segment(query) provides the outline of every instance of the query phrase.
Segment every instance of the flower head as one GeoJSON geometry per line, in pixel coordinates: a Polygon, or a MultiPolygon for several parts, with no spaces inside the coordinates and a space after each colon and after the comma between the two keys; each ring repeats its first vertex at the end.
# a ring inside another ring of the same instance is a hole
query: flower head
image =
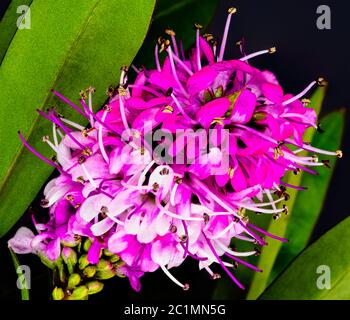
{"type": "MultiPolygon", "coordinates": [[[[92,108],[92,88],[88,89],[80,101],[81,108],[57,92],[53,92],[87,119],[89,124],[86,128],[61,116],[54,109],[39,113],[53,123],[53,142],[47,137],[43,140],[57,153],[56,162],[43,158],[20,136],[25,145],[45,161],[60,171],[59,177],[49,182],[45,190],[43,205],[49,208],[51,219],[46,225],[36,224],[38,235],[33,238],[37,248],[39,243],[49,259],[54,260],[60,256],[61,244],[74,244],[77,236],[90,238],[91,243],[86,260],[98,266],[102,249],[119,255],[124,264],[118,270],[128,277],[134,290],[140,290],[140,277],[145,273],[160,269],[175,283],[187,291],[189,284],[177,280],[168,269],[181,265],[185,259],[197,259],[200,269],[205,269],[213,279],[218,277],[211,267],[218,263],[239,287],[244,288],[231,270],[238,263],[259,272],[258,268],[244,261],[244,257],[255,255],[260,251],[256,246],[266,246],[265,236],[286,241],[251,224],[247,212],[272,215],[276,218],[288,211],[287,207],[278,205],[287,200],[286,187],[283,178],[286,172],[305,170],[314,173],[309,167],[324,166],[316,157],[298,155],[302,150],[341,157],[341,151],[332,152],[315,148],[301,140],[308,127],[318,128],[315,111],[307,107],[301,98],[316,84],[323,85],[323,79],[317,79],[298,95],[285,94],[273,73],[261,71],[251,65],[250,60],[259,55],[275,53],[276,49],[272,48],[247,55],[242,47],[242,58],[224,61],[225,46],[231,19],[236,10],[232,7],[229,11],[221,46],[217,49],[217,43],[209,33],[201,35],[200,26],[196,24],[196,45],[187,58],[178,47],[175,32],[167,29],[165,36],[159,38],[155,48],[156,69],[136,71],[136,79],[131,85],[128,81],[128,67],[121,68],[120,83],[103,109],[95,113],[92,108]],[[242,252],[230,247],[244,241],[252,244],[252,249],[242,252]],[[162,64],[159,56],[160,52],[166,55],[162,64]],[[235,263],[228,262],[225,257],[232,259],[235,263]]],[[[17,235],[8,243],[18,253],[32,252],[21,245],[34,235],[26,232],[20,242],[17,235]]]]}

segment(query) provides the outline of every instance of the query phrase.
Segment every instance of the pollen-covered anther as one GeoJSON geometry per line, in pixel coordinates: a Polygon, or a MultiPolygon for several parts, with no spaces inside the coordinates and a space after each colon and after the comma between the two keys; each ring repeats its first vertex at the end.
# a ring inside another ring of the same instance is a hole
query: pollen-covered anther
{"type": "Polygon", "coordinates": [[[290,199],[290,195],[288,193],[284,192],[283,195],[285,201],[288,201],[290,199]]]}
{"type": "Polygon", "coordinates": [[[159,190],[160,186],[159,184],[155,182],[154,184],[153,182],[152,189],[155,193],[156,192],[159,190]]]}
{"type": "Polygon", "coordinates": [[[85,90],[80,90],[79,94],[82,99],[85,100],[88,98],[85,90]]]}
{"type": "Polygon", "coordinates": [[[170,45],[170,40],[168,39],[164,39],[161,41],[160,48],[160,52],[166,51],[170,45]]]}
{"type": "Polygon", "coordinates": [[[209,222],[210,218],[210,216],[206,213],[203,214],[204,223],[207,224],[209,222]]]}
{"type": "Polygon", "coordinates": [[[337,150],[336,153],[336,155],[339,159],[343,157],[343,152],[341,150],[337,150]]]}
{"type": "Polygon", "coordinates": [[[118,90],[119,97],[120,96],[125,96],[127,95],[127,91],[126,90],[123,86],[124,85],[119,85],[118,90]]]}
{"type": "Polygon", "coordinates": [[[246,210],[246,209],[242,207],[238,209],[237,214],[242,217],[244,217],[246,210]]]}
{"type": "Polygon", "coordinates": [[[169,173],[169,169],[167,168],[163,168],[160,172],[159,174],[162,176],[164,175],[168,175],[169,173]]]}
{"type": "Polygon", "coordinates": [[[328,85],[328,81],[323,77],[319,77],[317,80],[317,85],[321,87],[324,87],[328,85]]]}
{"type": "Polygon", "coordinates": [[[283,205],[283,213],[285,213],[285,215],[288,215],[289,211],[288,207],[285,205],[283,205]]]}
{"type": "Polygon", "coordinates": [[[82,155],[89,157],[90,156],[93,154],[92,150],[88,147],[87,147],[82,151],[82,155]]]}
{"type": "Polygon", "coordinates": [[[228,13],[230,14],[234,14],[237,13],[237,8],[233,7],[231,7],[228,9],[228,13]]]}
{"type": "Polygon", "coordinates": [[[123,71],[127,73],[129,71],[129,67],[125,65],[121,66],[120,70],[123,71]]]}
{"type": "Polygon", "coordinates": [[[199,30],[203,28],[203,26],[197,23],[195,23],[194,26],[195,29],[199,30]]]}
{"type": "Polygon", "coordinates": [[[184,243],[186,243],[188,239],[188,236],[186,235],[181,235],[180,237],[180,241],[184,243]]]}
{"type": "Polygon", "coordinates": [[[311,102],[311,100],[306,98],[302,99],[301,102],[305,105],[309,105],[311,102]]]}
{"type": "Polygon", "coordinates": [[[170,113],[170,114],[174,112],[174,110],[172,106],[168,105],[166,105],[162,111],[164,113],[170,113]]]}
{"type": "Polygon", "coordinates": [[[211,124],[211,125],[216,124],[224,125],[224,124],[223,120],[226,118],[214,118],[214,119],[211,124]]]}
{"type": "Polygon", "coordinates": [[[278,220],[281,216],[281,214],[279,213],[277,213],[273,215],[273,219],[276,220],[278,220]]]}
{"type": "Polygon", "coordinates": [[[272,47],[268,49],[269,53],[269,54],[273,54],[276,53],[277,49],[276,47],[272,47]]]}
{"type": "Polygon", "coordinates": [[[254,248],[255,252],[255,256],[259,256],[261,254],[261,250],[258,248],[254,248]]]}
{"type": "Polygon", "coordinates": [[[102,206],[100,210],[100,214],[102,218],[106,218],[107,217],[108,209],[106,206],[102,206]]]}
{"type": "Polygon", "coordinates": [[[210,33],[206,33],[202,35],[204,39],[208,42],[209,42],[214,39],[214,36],[210,33]]]}
{"type": "Polygon", "coordinates": [[[86,91],[88,93],[95,93],[96,91],[97,90],[93,87],[91,86],[87,88],[86,91]]]}
{"type": "Polygon", "coordinates": [[[78,158],[78,163],[81,164],[85,163],[86,159],[86,157],[82,155],[78,158]]]}
{"type": "Polygon", "coordinates": [[[167,35],[172,36],[176,36],[176,35],[175,31],[170,28],[166,28],[164,31],[167,35]]]}
{"type": "Polygon", "coordinates": [[[175,182],[175,183],[180,184],[183,182],[182,178],[178,176],[177,176],[174,178],[175,182]]]}
{"type": "Polygon", "coordinates": [[[74,201],[74,196],[72,195],[67,195],[66,198],[66,200],[71,202],[74,201]]]}
{"type": "Polygon", "coordinates": [[[235,172],[234,168],[230,167],[228,170],[228,174],[230,179],[232,179],[234,175],[234,170],[235,172]]]}
{"type": "Polygon", "coordinates": [[[85,184],[86,181],[83,176],[80,176],[76,178],[76,182],[78,182],[82,184],[85,184]]]}

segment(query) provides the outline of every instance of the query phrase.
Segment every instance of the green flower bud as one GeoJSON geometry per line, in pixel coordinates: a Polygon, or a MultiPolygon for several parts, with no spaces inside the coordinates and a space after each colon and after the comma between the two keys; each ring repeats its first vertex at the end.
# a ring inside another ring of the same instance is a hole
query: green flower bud
{"type": "Polygon", "coordinates": [[[121,258],[117,255],[115,254],[111,256],[109,260],[111,263],[115,263],[119,261],[120,259],[121,258]]]}
{"type": "Polygon", "coordinates": [[[87,238],[84,242],[83,246],[83,250],[86,252],[88,252],[89,248],[90,249],[92,242],[90,238],[87,238]]]}
{"type": "Polygon", "coordinates": [[[126,277],[125,272],[121,271],[121,266],[122,268],[125,264],[126,263],[122,261],[118,261],[118,262],[113,264],[114,270],[114,271],[116,275],[117,276],[121,278],[125,278],[126,277]]]}
{"type": "Polygon", "coordinates": [[[79,269],[82,270],[86,268],[89,264],[89,262],[87,258],[87,254],[82,254],[84,255],[81,255],[78,262],[79,264],[79,269]]]}
{"type": "Polygon", "coordinates": [[[72,274],[74,270],[74,268],[77,262],[77,256],[76,252],[72,249],[67,247],[64,247],[61,254],[63,261],[66,263],[69,274],[72,274]]]}
{"type": "Polygon", "coordinates": [[[39,254],[39,257],[42,263],[50,269],[52,270],[56,267],[56,263],[53,261],[49,259],[44,255],[43,254],[39,254]]]}
{"type": "Polygon", "coordinates": [[[73,289],[80,284],[81,280],[81,276],[79,274],[75,273],[71,274],[68,280],[68,289],[73,289]]]}
{"type": "Polygon", "coordinates": [[[91,278],[95,275],[96,271],[96,267],[94,266],[87,266],[83,271],[84,276],[88,277],[86,278],[91,278]]]}
{"type": "Polygon", "coordinates": [[[107,249],[104,249],[103,252],[104,255],[108,257],[112,256],[113,255],[115,254],[107,249]]]}
{"type": "Polygon", "coordinates": [[[68,300],[87,300],[89,292],[88,288],[84,285],[83,285],[74,289],[72,293],[68,298],[68,300]]]}
{"type": "Polygon", "coordinates": [[[61,257],[59,257],[56,261],[56,266],[57,264],[59,278],[62,283],[66,282],[66,275],[64,266],[63,261],[61,257]]]}
{"type": "Polygon", "coordinates": [[[87,283],[86,284],[86,285],[88,289],[88,293],[89,295],[98,293],[99,292],[103,289],[104,285],[102,282],[96,281],[91,281],[87,283]]]}
{"type": "Polygon", "coordinates": [[[63,299],[65,294],[64,293],[63,289],[58,287],[55,287],[53,291],[52,292],[52,296],[53,300],[61,300],[63,299]]]}
{"type": "Polygon", "coordinates": [[[109,261],[102,259],[101,259],[97,265],[96,267],[97,269],[95,276],[96,279],[103,280],[107,279],[112,278],[115,274],[113,266],[109,261]]]}

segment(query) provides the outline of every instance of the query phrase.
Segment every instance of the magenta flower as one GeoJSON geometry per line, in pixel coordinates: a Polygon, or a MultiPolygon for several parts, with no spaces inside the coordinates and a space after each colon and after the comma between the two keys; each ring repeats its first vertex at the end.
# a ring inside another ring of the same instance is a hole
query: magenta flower
{"type": "Polygon", "coordinates": [[[230,8],[222,41],[219,49],[211,34],[200,35],[200,26],[197,24],[196,45],[187,58],[179,48],[173,30],[166,30],[166,35],[158,40],[155,49],[156,70],[135,70],[137,76],[133,84],[128,83],[127,67],[122,67],[119,86],[107,105],[96,113],[92,110],[92,88],[80,100],[81,108],[55,91],[56,95],[84,116],[90,122],[86,128],[58,115],[55,110],[40,114],[53,123],[53,142],[46,136],[44,140],[57,154],[57,162],[46,159],[30,147],[20,134],[23,143],[43,160],[60,171],[59,177],[49,182],[44,192],[43,206],[49,208],[51,219],[47,224],[36,224],[37,236],[22,228],[8,244],[18,253],[37,252],[38,248],[51,260],[58,259],[63,245],[73,245],[78,236],[91,238],[92,243],[88,253],[89,264],[98,264],[102,248],[118,255],[125,263],[119,271],[127,275],[134,290],[140,290],[140,277],[145,273],[160,269],[176,284],[186,290],[190,285],[175,278],[169,270],[189,258],[197,260],[200,269],[205,269],[211,277],[218,278],[212,267],[218,263],[237,285],[243,287],[231,270],[238,263],[259,272],[258,268],[244,261],[244,257],[255,255],[260,251],[256,246],[266,246],[265,236],[286,241],[251,224],[246,211],[272,215],[276,218],[289,211],[285,205],[279,206],[287,197],[286,188],[295,188],[282,182],[286,172],[303,170],[316,173],[307,167],[324,166],[327,162],[319,162],[317,157],[298,155],[304,150],[325,155],[342,157],[341,151],[332,152],[315,148],[301,140],[308,127],[318,128],[315,111],[307,107],[306,100],[300,100],[315,84],[323,85],[324,80],[320,78],[297,95],[285,94],[272,72],[255,69],[249,62],[256,56],[276,52],[274,48],[246,55],[236,60],[224,61],[225,46],[231,19],[236,9],[230,8]],[[252,249],[244,252],[233,249],[230,244],[238,244],[244,241],[252,244],[252,249]],[[162,65],[158,53],[166,52],[166,56],[162,65]],[[234,260],[235,264],[227,261],[226,257],[234,260]]]}

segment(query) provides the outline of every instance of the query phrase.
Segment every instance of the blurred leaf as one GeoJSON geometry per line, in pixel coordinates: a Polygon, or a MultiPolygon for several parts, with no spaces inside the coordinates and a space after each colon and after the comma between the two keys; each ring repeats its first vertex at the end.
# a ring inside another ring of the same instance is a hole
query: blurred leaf
{"type": "Polygon", "coordinates": [[[30,6],[33,0],[12,0],[10,3],[8,8],[5,13],[0,22],[0,63],[1,63],[12,40],[17,30],[17,19],[21,15],[17,13],[17,8],[22,5],[30,6]]]}
{"type": "Polygon", "coordinates": [[[267,300],[329,300],[335,300],[350,299],[350,256],[349,243],[347,240],[350,236],[350,217],[340,223],[324,235],[296,258],[291,264],[262,295],[260,299],[267,300]],[[331,288],[322,290],[318,288],[317,283],[321,282],[326,273],[325,268],[329,268],[330,274],[331,288]]]}
{"type": "MultiPolygon", "coordinates": [[[[26,282],[26,278],[24,277],[22,277],[23,281],[23,288],[19,290],[21,290],[21,296],[22,300],[30,300],[29,295],[29,289],[27,288],[28,286],[26,282]]],[[[19,261],[16,254],[12,251],[14,250],[9,249],[12,260],[18,277],[22,275],[22,273],[20,272],[18,272],[18,268],[20,265],[19,261]]]]}
{"type": "MultiPolygon", "coordinates": [[[[264,271],[261,273],[254,273],[250,288],[247,295],[247,299],[252,300],[257,299],[264,290],[268,286],[273,266],[276,260],[282,246],[282,242],[272,239],[268,239],[268,246],[262,248],[262,252],[257,266],[264,271]]],[[[288,191],[290,198],[287,203],[289,210],[289,214],[286,216],[284,215],[277,221],[270,219],[270,224],[267,230],[270,234],[275,234],[281,237],[285,237],[286,235],[287,226],[293,218],[294,208],[295,203],[298,192],[296,189],[289,188],[288,191]]],[[[309,107],[314,109],[318,115],[320,113],[326,90],[325,87],[321,87],[316,90],[311,99],[312,102],[309,107]]],[[[300,186],[304,175],[302,171],[298,175],[294,175],[293,172],[288,172],[283,179],[283,181],[291,185],[300,186]]],[[[315,128],[310,128],[305,133],[303,139],[305,141],[312,141],[315,134],[315,128]]],[[[317,176],[312,178],[316,180],[317,176]]]]}
{"type": "MultiPolygon", "coordinates": [[[[293,216],[288,226],[286,236],[291,241],[287,244],[283,244],[274,266],[270,281],[271,281],[302,251],[308,243],[324,204],[327,192],[329,186],[336,162],[336,157],[329,157],[331,169],[322,168],[318,171],[320,176],[316,177],[304,173],[301,185],[309,187],[306,192],[298,192],[296,198],[293,210],[293,216]]],[[[327,150],[336,150],[340,148],[345,123],[344,110],[333,112],[324,117],[321,122],[325,131],[323,134],[316,134],[312,141],[313,146],[327,150]]]]}
{"type": "Polygon", "coordinates": [[[73,101],[78,101],[80,90],[93,85],[97,90],[94,99],[94,106],[101,106],[106,99],[105,90],[110,84],[118,82],[119,69],[121,65],[129,65],[144,39],[154,7],[154,1],[144,0],[135,1],[121,0],[100,1],[34,0],[31,6],[31,29],[16,33],[0,67],[0,136],[2,151],[0,159],[0,216],[1,220],[0,236],[3,236],[22,214],[53,170],[23,148],[16,131],[20,129],[33,147],[46,156],[50,157],[50,149],[41,142],[41,137],[51,133],[51,124],[38,117],[35,111],[38,107],[42,109],[55,105],[58,111],[74,121],[79,121],[79,117],[70,110],[68,106],[61,102],[51,94],[50,88],[54,88],[73,101]]]}
{"type": "MultiPolygon", "coordinates": [[[[154,50],[158,37],[164,33],[164,29],[169,28],[174,29],[178,43],[183,42],[184,50],[188,50],[195,41],[195,32],[193,29],[194,23],[199,23],[205,27],[211,20],[214,14],[219,1],[217,0],[181,0],[177,1],[167,0],[158,0],[153,19],[149,32],[147,36],[147,40],[143,45],[140,51],[136,57],[134,63],[137,67],[142,66],[149,68],[154,68],[154,50]]],[[[165,56],[165,54],[161,54],[160,56],[165,56]]]]}

